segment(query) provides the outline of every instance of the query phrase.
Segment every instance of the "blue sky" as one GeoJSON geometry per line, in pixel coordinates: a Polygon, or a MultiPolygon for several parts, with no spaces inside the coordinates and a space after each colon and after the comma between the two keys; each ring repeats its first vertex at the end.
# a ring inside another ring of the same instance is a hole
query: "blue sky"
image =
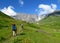
{"type": "Polygon", "coordinates": [[[40,4],[47,5],[51,6],[51,4],[55,4],[57,6],[56,10],[60,10],[60,0],[0,0],[0,9],[4,9],[5,6],[6,8],[6,9],[10,6],[14,7],[13,10],[13,11],[23,13],[31,14],[35,14],[36,13],[36,9],[39,9],[39,6],[40,4]]]}

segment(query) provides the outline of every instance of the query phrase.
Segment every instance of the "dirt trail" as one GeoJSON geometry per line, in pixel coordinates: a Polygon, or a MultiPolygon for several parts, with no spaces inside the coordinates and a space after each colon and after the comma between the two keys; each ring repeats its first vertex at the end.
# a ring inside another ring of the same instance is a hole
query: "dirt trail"
{"type": "Polygon", "coordinates": [[[45,34],[50,36],[52,34],[50,33],[40,29],[38,29],[37,32],[41,32],[45,34]]]}

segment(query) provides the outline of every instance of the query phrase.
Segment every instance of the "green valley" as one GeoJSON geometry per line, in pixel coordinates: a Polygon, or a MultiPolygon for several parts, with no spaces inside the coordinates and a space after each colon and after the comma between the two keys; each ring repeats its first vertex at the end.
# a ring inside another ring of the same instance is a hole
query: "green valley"
{"type": "Polygon", "coordinates": [[[44,18],[46,19],[42,19],[42,20],[38,22],[40,24],[34,23],[28,23],[24,21],[16,20],[8,16],[1,12],[0,13],[0,43],[60,43],[60,16],[49,15],[51,16],[44,18]],[[17,27],[17,36],[15,37],[12,36],[12,24],[15,23],[17,27]],[[21,24],[23,24],[24,28],[23,32],[20,31],[22,31],[20,25],[21,24]]]}

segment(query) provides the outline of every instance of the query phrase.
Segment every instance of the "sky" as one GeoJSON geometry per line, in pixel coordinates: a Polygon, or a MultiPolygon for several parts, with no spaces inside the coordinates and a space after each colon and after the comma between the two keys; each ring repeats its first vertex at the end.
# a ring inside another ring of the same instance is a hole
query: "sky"
{"type": "Polygon", "coordinates": [[[0,0],[0,11],[4,12],[5,13],[10,16],[16,15],[17,13],[21,13],[32,14],[36,14],[40,16],[40,15],[54,12],[56,10],[60,10],[60,0],[0,0]]]}

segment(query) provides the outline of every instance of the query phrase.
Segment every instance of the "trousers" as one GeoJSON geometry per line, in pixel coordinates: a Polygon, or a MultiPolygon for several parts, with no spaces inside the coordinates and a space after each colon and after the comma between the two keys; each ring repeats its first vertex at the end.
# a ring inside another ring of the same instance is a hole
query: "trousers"
{"type": "Polygon", "coordinates": [[[13,36],[16,36],[16,33],[17,32],[13,31],[13,36]]]}

